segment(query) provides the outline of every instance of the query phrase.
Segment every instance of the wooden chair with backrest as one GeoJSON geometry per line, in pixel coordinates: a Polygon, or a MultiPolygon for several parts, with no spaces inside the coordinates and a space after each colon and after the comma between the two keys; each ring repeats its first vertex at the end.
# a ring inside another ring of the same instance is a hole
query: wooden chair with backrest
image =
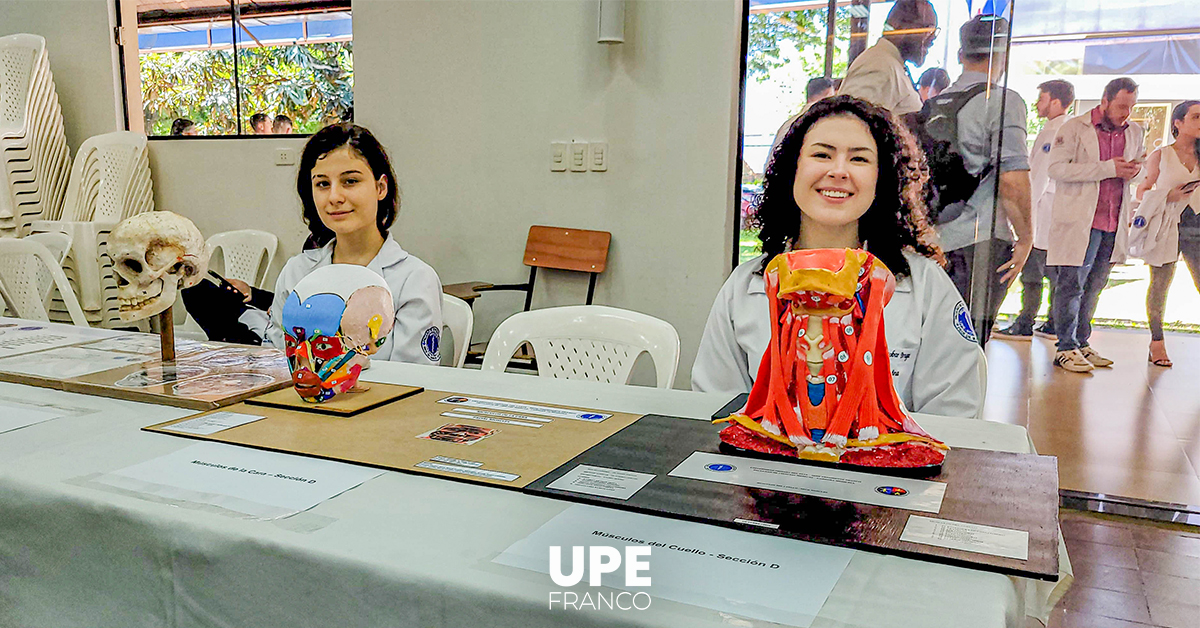
{"type": "MultiPolygon", "coordinates": [[[[586,305],[592,305],[598,275],[605,270],[611,237],[609,232],[535,225],[530,227],[523,260],[530,269],[528,282],[513,284],[497,284],[475,281],[452,284],[443,287],[444,292],[461,299],[473,306],[474,300],[486,292],[499,291],[521,291],[526,293],[523,311],[529,311],[531,307],[538,268],[580,272],[590,274],[586,305]]],[[[483,349],[472,349],[468,356],[468,361],[477,362],[482,359],[483,349]]]]}

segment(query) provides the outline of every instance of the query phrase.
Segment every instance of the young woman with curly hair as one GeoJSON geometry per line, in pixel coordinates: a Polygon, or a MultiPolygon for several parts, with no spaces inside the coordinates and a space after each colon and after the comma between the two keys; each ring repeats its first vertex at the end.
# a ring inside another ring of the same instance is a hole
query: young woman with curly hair
{"type": "Polygon", "coordinates": [[[848,95],[816,102],[793,126],[774,153],[752,225],[758,228],[764,254],[737,267],[718,293],[706,325],[692,373],[692,389],[736,394],[749,391],[770,338],[769,308],[762,272],[774,256],[796,249],[863,248],[885,264],[897,278],[896,292],[884,310],[885,330],[890,351],[893,377],[900,397],[910,411],[960,417],[979,417],[983,400],[980,352],[965,304],[941,265],[944,259],[925,216],[926,166],[911,136],[888,111],[848,95]]]}

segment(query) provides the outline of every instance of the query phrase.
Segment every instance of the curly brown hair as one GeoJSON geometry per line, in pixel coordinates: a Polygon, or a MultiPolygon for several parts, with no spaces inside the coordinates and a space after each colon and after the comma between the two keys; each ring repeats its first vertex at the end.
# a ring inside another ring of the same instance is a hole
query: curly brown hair
{"type": "Polygon", "coordinates": [[[880,165],[873,204],[858,221],[859,240],[898,277],[909,275],[910,268],[902,252],[909,250],[945,265],[945,259],[927,218],[925,202],[929,178],[924,156],[908,129],[887,110],[860,99],[849,96],[836,96],[816,102],[792,126],[775,150],[765,175],[763,191],[756,200],[756,206],[748,225],[756,229],[765,255],[759,274],[775,256],[793,249],[802,227],[802,212],[795,202],[793,188],[805,135],[817,121],[829,116],[842,115],[855,116],[866,124],[877,145],[880,165]]]}

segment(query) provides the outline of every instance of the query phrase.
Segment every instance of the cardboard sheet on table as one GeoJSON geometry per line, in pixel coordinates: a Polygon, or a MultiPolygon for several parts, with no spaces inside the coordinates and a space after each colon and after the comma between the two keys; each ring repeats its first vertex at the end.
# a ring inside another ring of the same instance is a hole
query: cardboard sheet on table
{"type": "Polygon", "coordinates": [[[359,387],[365,390],[339,394],[327,401],[319,403],[305,402],[291,387],[253,397],[245,401],[249,404],[344,416],[350,416],[414,395],[423,391],[422,387],[403,386],[379,383],[360,382],[359,387]]]}
{"type": "MultiPolygon", "coordinates": [[[[950,450],[940,475],[928,479],[947,484],[938,511],[931,513],[762,488],[671,474],[697,452],[717,454],[721,426],[706,422],[655,415],[648,415],[526,487],[526,492],[709,523],[743,530],[896,555],[1051,581],[1058,577],[1058,480],[1056,459],[1052,457],[960,448],[950,450]],[[1028,532],[1027,560],[916,542],[900,539],[911,516],[1028,532]],[[554,483],[580,465],[650,474],[656,477],[626,500],[564,490],[554,483]]],[[[860,474],[878,480],[874,486],[881,496],[905,495],[897,488],[912,480],[872,474],[860,474]]],[[[714,475],[727,474],[734,468],[764,466],[759,459],[745,457],[741,463],[712,465],[714,475]]],[[[831,475],[818,466],[795,464],[816,474],[831,475]]]]}
{"type": "Polygon", "coordinates": [[[291,386],[292,382],[286,359],[281,351],[267,347],[227,344],[214,349],[180,357],[164,371],[164,363],[156,360],[68,379],[62,382],[62,388],[68,391],[127,400],[161,404],[198,410],[214,409],[236,403],[253,396],[291,386]]]}
{"type": "MultiPolygon", "coordinates": [[[[191,437],[403,471],[520,489],[638,419],[639,415],[615,413],[601,422],[555,419],[537,423],[540,428],[491,422],[478,418],[459,418],[442,416],[456,406],[438,402],[456,393],[428,390],[352,416],[345,417],[241,403],[223,409],[231,412],[264,415],[268,418],[207,436],[191,437]],[[489,437],[466,444],[438,441],[418,437],[447,424],[461,424],[494,431],[489,437]]],[[[176,420],[143,428],[148,431],[181,436],[162,429],[176,420]]],[[[555,404],[534,404],[558,408],[569,407],[555,404]]]]}

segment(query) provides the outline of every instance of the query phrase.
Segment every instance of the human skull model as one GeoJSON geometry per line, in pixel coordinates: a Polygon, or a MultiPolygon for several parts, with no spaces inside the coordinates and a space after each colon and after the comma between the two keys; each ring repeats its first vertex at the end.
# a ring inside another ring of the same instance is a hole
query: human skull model
{"type": "Polygon", "coordinates": [[[299,281],[292,292],[286,296],[281,318],[285,336],[285,351],[297,393],[308,402],[324,402],[338,394],[354,390],[361,372],[369,362],[366,356],[376,353],[385,342],[394,325],[394,304],[392,295],[383,277],[366,267],[346,264],[332,264],[317,269],[299,281]]]}
{"type": "Polygon", "coordinates": [[[122,321],[129,322],[151,317],[168,309],[175,302],[177,290],[193,286],[201,280],[207,269],[211,251],[207,246],[202,234],[189,219],[168,211],[152,211],[133,216],[119,223],[111,232],[108,239],[108,250],[118,282],[120,302],[119,316],[122,321]]]}

